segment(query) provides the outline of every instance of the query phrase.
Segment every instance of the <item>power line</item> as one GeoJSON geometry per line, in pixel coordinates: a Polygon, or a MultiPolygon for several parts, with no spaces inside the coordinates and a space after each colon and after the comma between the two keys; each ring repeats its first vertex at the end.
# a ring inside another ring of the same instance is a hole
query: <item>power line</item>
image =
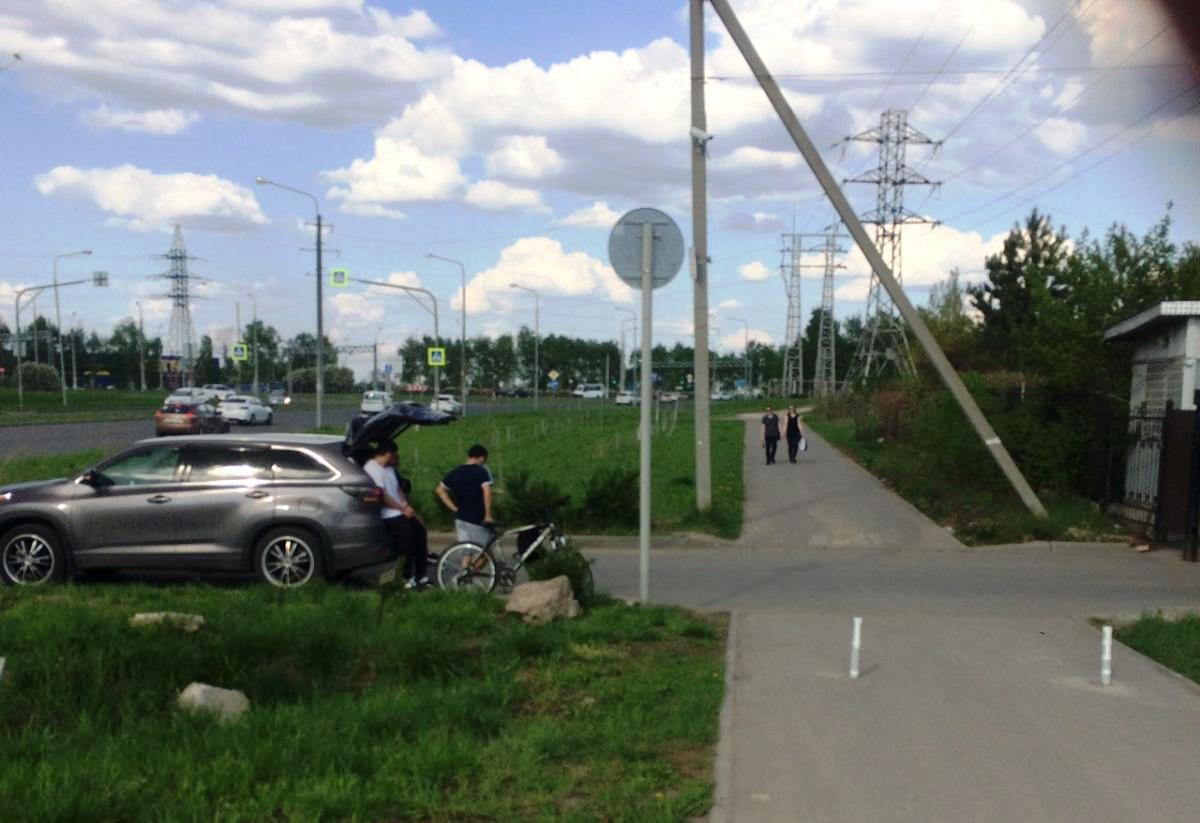
{"type": "MultiPolygon", "coordinates": [[[[1014,71],[1014,67],[985,67],[970,69],[945,69],[940,72],[935,69],[920,69],[898,71],[816,72],[772,75],[777,79],[848,80],[875,79],[887,79],[909,77],[919,80],[930,75],[960,76],[1010,74],[1014,71]]],[[[1187,62],[1154,62],[1129,66],[1119,65],[1071,65],[1045,66],[1029,69],[1025,72],[1033,75],[1070,73],[1074,74],[1118,69],[1127,71],[1192,68],[1194,64],[1187,62]]],[[[706,80],[719,81],[749,81],[758,79],[752,74],[716,75],[706,76],[706,80]]]]}
{"type": "Polygon", "coordinates": [[[1198,100],[1166,120],[1156,125],[1125,145],[1119,147],[1085,167],[1079,170],[1032,197],[1010,206],[990,217],[973,224],[966,228],[973,228],[1010,211],[1036,201],[1056,190],[1128,149],[1187,114],[1200,107],[1200,100],[1198,100]]]}
{"type": "Polygon", "coordinates": [[[990,0],[980,13],[976,16],[934,74],[929,80],[914,102],[909,106],[909,110],[915,109],[928,91],[940,76],[950,62],[958,52],[966,40],[974,30],[977,24],[991,7],[995,0],[990,0]]]}
{"type": "Polygon", "coordinates": [[[1113,140],[1169,106],[1177,100],[1200,87],[1200,82],[1197,82],[1175,95],[1109,136],[1055,166],[1046,172],[981,204],[944,219],[943,222],[950,222],[985,209],[1008,198],[1018,192],[1033,186],[1088,154],[1113,140]]]}

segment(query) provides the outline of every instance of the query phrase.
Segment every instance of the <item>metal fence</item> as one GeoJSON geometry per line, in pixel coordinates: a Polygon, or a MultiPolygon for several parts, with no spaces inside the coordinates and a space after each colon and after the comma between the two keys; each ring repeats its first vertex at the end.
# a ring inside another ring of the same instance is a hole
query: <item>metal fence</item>
{"type": "Polygon", "coordinates": [[[1145,513],[1147,521],[1154,516],[1157,509],[1164,426],[1164,416],[1160,414],[1129,416],[1123,501],[1125,506],[1145,513]]]}

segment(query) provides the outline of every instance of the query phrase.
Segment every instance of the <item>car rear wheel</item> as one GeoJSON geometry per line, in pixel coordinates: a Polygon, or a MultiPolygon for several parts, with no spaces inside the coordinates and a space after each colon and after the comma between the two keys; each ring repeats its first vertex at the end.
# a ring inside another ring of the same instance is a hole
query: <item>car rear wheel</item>
{"type": "Polygon", "coordinates": [[[257,576],[266,583],[283,588],[293,588],[305,585],[322,574],[323,568],[319,543],[312,533],[303,528],[281,527],[270,531],[260,540],[255,550],[254,565],[257,576]]]}
{"type": "Polygon", "coordinates": [[[61,580],[65,577],[65,560],[62,546],[57,535],[50,529],[40,526],[20,526],[7,532],[0,541],[0,579],[6,585],[38,585],[61,580]]]}

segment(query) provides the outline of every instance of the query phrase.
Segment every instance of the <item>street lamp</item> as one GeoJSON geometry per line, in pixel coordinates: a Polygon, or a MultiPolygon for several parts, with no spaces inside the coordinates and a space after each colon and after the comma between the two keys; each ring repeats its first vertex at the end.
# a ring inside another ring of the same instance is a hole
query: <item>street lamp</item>
{"type": "Polygon", "coordinates": [[[53,272],[53,283],[56,318],[56,330],[59,360],[59,370],[62,405],[67,406],[67,399],[65,383],[65,364],[62,344],[60,304],[58,292],[57,269],[59,260],[66,257],[79,256],[90,256],[93,252],[89,249],[61,254],[54,257],[53,272]]]}
{"type": "Polygon", "coordinates": [[[378,351],[379,339],[383,330],[383,326],[379,326],[374,341],[372,351],[373,355],[372,388],[378,390],[380,387],[378,360],[378,351]]]}
{"type": "Polygon", "coordinates": [[[445,257],[430,252],[425,254],[426,258],[439,260],[457,265],[460,269],[462,284],[461,298],[462,302],[461,343],[460,367],[461,371],[461,401],[463,408],[462,416],[466,417],[467,397],[467,385],[466,381],[467,367],[466,341],[467,337],[466,312],[466,289],[465,266],[461,261],[445,257]]]}
{"type": "Polygon", "coordinates": [[[614,306],[614,310],[627,313],[629,316],[621,321],[621,345],[622,363],[621,390],[625,391],[627,387],[626,380],[627,368],[628,364],[627,357],[627,352],[625,344],[625,331],[628,324],[632,324],[634,340],[637,336],[637,315],[632,309],[622,306],[614,306]]]}
{"type": "MultiPolygon", "coordinates": [[[[430,291],[424,288],[401,285],[395,283],[357,278],[347,278],[347,280],[371,286],[400,290],[406,292],[424,309],[431,312],[434,322],[435,343],[440,341],[439,320],[439,314],[436,296],[430,291]],[[432,304],[432,309],[415,296],[417,294],[422,294],[428,297],[432,304]]],[[[435,396],[440,393],[440,374],[439,367],[433,367],[435,385],[434,392],[435,396]]]]}
{"type": "Polygon", "coordinates": [[[257,176],[254,181],[259,185],[272,186],[310,198],[313,202],[316,215],[316,293],[317,315],[316,366],[316,400],[315,421],[318,428],[322,427],[322,401],[324,385],[323,330],[323,284],[322,253],[322,217],[318,200],[311,193],[257,176]]]}
{"type": "Polygon", "coordinates": [[[256,295],[249,291],[247,295],[252,301],[252,342],[251,342],[253,354],[253,393],[256,397],[259,393],[259,364],[257,335],[258,331],[257,326],[257,306],[256,295]]]}
{"type": "Polygon", "coordinates": [[[59,288],[89,282],[98,287],[106,287],[108,283],[108,272],[93,272],[93,277],[60,283],[55,282],[38,286],[32,286],[16,291],[14,310],[16,326],[16,363],[18,382],[18,403],[19,410],[23,410],[23,381],[21,357],[20,315],[22,298],[27,294],[35,296],[46,289],[54,289],[56,293],[59,288]]]}
{"type": "Polygon", "coordinates": [[[510,288],[517,289],[533,293],[535,301],[535,335],[534,358],[534,410],[538,409],[539,388],[540,378],[539,356],[540,336],[540,291],[514,283],[510,283],[510,288]]]}

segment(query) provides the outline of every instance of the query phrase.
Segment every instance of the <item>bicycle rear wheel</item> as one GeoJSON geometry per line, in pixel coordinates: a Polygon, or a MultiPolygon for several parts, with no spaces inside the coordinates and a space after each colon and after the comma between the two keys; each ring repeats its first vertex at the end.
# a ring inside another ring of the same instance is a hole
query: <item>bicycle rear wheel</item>
{"type": "Polygon", "coordinates": [[[491,592],[496,585],[497,573],[497,564],[490,551],[473,543],[459,543],[443,552],[437,568],[437,582],[442,589],[471,589],[491,592]]]}

